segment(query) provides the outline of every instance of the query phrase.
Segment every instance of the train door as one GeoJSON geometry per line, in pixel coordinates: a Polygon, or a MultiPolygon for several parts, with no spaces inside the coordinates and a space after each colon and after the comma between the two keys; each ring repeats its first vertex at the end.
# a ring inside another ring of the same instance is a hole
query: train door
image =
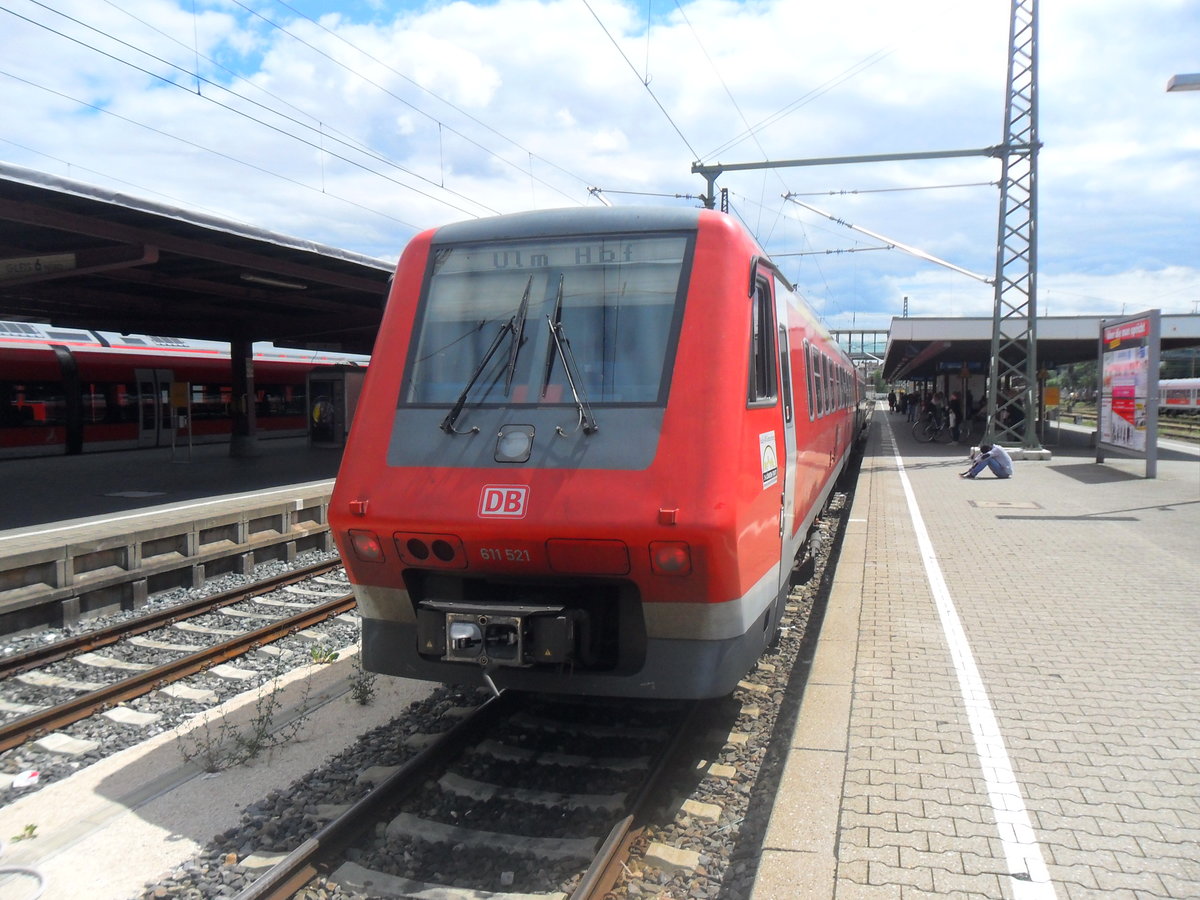
{"type": "Polygon", "coordinates": [[[170,437],[170,409],[169,392],[173,377],[173,371],[162,369],[136,369],[135,373],[138,395],[139,421],[137,447],[142,448],[168,445],[170,437]]]}
{"type": "MultiPolygon", "coordinates": [[[[783,415],[784,452],[781,460],[780,469],[782,481],[781,536],[785,553],[799,549],[794,546],[796,523],[796,491],[797,435],[793,399],[792,366],[789,337],[789,312],[788,293],[777,286],[775,293],[775,308],[778,338],[777,342],[779,361],[781,410],[783,415]]],[[[781,575],[785,581],[789,574],[782,571],[781,575]]],[[[768,289],[764,282],[763,288],[768,289]]]]}
{"type": "Polygon", "coordinates": [[[309,375],[307,393],[310,413],[308,426],[310,444],[339,447],[344,446],[360,393],[365,370],[360,368],[337,366],[309,375]]]}
{"type": "Polygon", "coordinates": [[[81,454],[83,450],[83,407],[81,395],[78,363],[68,347],[61,345],[51,345],[62,374],[63,396],[63,413],[65,425],[65,453],[69,455],[81,454]]]}

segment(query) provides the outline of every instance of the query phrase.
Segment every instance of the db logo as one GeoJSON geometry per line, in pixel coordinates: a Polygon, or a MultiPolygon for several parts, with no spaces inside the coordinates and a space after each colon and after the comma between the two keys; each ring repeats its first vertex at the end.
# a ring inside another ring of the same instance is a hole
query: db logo
{"type": "Polygon", "coordinates": [[[478,514],[482,517],[495,517],[522,518],[526,515],[529,486],[513,485],[484,485],[481,495],[478,514]]]}

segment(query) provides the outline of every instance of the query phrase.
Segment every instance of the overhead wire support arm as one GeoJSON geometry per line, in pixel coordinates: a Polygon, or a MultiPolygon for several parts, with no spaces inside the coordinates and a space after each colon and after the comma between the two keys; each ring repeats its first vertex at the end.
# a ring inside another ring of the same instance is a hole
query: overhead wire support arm
{"type": "Polygon", "coordinates": [[[691,166],[692,174],[700,174],[706,179],[707,187],[706,194],[701,198],[709,209],[714,208],[716,179],[724,172],[757,170],[776,168],[806,167],[893,161],[979,157],[1003,157],[1008,150],[1004,145],[972,149],[940,151],[922,151],[899,153],[830,157],[742,163],[717,163],[708,165],[697,162],[691,166]]]}

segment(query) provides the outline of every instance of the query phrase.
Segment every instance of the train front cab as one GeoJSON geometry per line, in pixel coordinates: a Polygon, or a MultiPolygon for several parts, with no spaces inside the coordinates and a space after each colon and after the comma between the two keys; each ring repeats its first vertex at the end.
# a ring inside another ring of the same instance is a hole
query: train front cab
{"type": "MultiPolygon", "coordinates": [[[[453,392],[428,405],[402,403],[404,359],[427,357],[409,345],[408,324],[418,319],[428,235],[402,257],[377,348],[395,348],[375,354],[331,506],[331,522],[364,614],[363,663],[369,671],[460,683],[480,683],[485,672],[501,687],[594,694],[675,697],[719,696],[730,692],[772,638],[788,588],[792,559],[840,461],[837,432],[848,442],[850,425],[835,426],[832,414],[803,422],[804,449],[799,448],[795,398],[806,368],[799,356],[806,327],[788,292],[776,292],[772,269],[740,228],[723,216],[703,213],[679,301],[683,310],[662,406],[594,403],[598,429],[563,429],[564,405],[470,405],[451,431],[442,427],[453,392]],[[489,485],[509,486],[529,504],[510,523],[480,518],[489,485]],[[532,448],[518,465],[497,463],[495,437],[523,422],[532,448]],[[479,648],[490,626],[530,652],[506,661],[479,648]],[[614,648],[595,665],[578,648],[581,633],[605,634],[614,648]],[[686,570],[656,571],[656,550],[687,547],[686,570]]],[[[553,293],[538,285],[529,304],[553,308],[553,293]]],[[[496,293],[519,298],[524,274],[496,293]]],[[[526,346],[546,347],[545,337],[535,334],[526,346]]],[[[445,272],[449,250],[436,251],[445,272]]],[[[545,316],[529,313],[530,328],[545,316]]]]}

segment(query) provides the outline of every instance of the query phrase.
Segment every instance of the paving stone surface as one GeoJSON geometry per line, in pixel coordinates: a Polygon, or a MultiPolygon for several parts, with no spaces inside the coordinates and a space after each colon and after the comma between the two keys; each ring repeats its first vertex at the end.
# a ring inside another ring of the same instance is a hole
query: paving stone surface
{"type": "Polygon", "coordinates": [[[847,525],[847,535],[788,760],[792,779],[809,781],[840,767],[838,808],[817,816],[796,816],[797,791],[780,792],[765,844],[753,900],[792,896],[859,897],[1200,897],[1200,455],[1160,451],[1158,478],[1145,479],[1143,460],[1094,461],[1094,452],[1067,435],[1044,461],[1020,460],[1011,479],[959,479],[967,447],[916,444],[900,416],[877,415],[847,525]],[[906,482],[918,511],[912,516],[906,482]]]}

